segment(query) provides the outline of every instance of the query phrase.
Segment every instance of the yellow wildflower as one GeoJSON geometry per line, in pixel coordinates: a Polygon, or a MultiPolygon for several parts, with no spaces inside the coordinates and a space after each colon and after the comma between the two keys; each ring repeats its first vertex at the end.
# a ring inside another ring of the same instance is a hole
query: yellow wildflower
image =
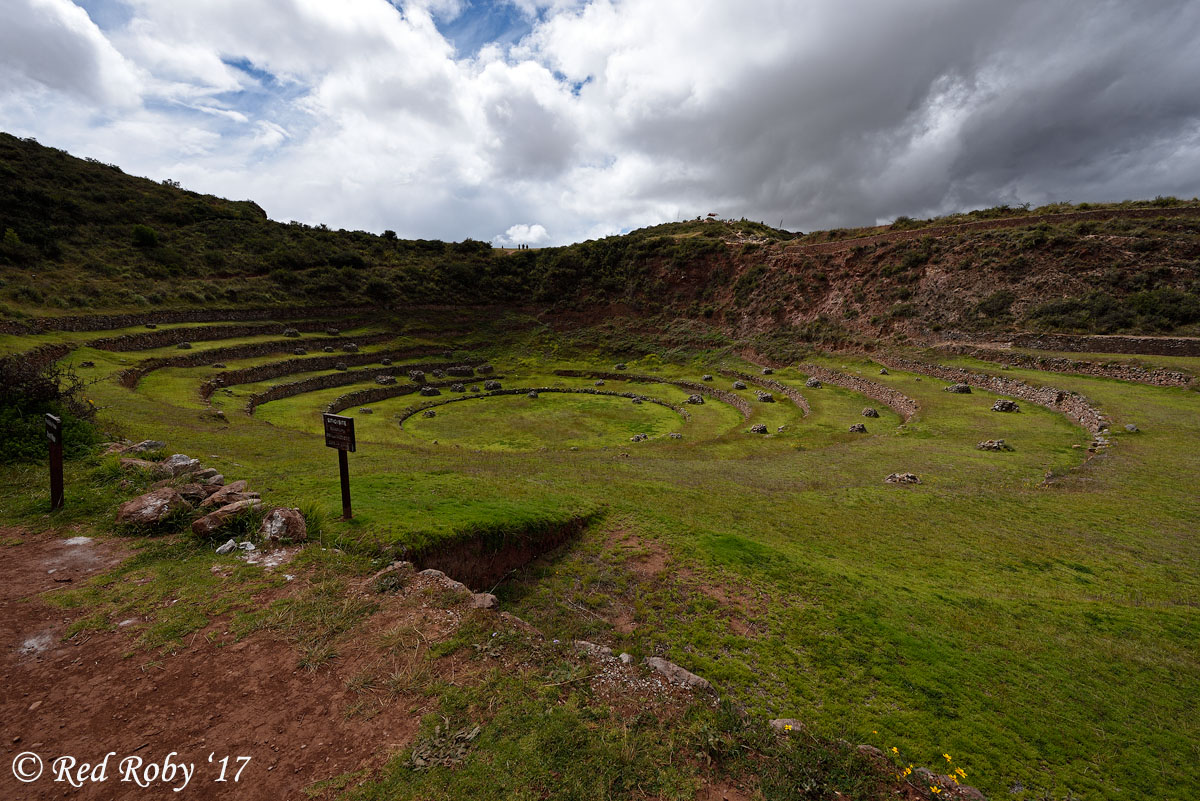
{"type": "Polygon", "coordinates": [[[951,757],[948,753],[944,753],[943,756],[946,760],[947,762],[951,762],[951,757]]]}
{"type": "Polygon", "coordinates": [[[935,786],[930,786],[930,791],[934,794],[940,794],[942,791],[939,787],[935,786]]]}
{"type": "Polygon", "coordinates": [[[961,767],[955,769],[955,773],[959,775],[962,778],[966,778],[967,774],[961,767]]]}
{"type": "Polygon", "coordinates": [[[791,731],[793,728],[792,724],[785,724],[784,726],[784,730],[787,731],[791,731]]]}
{"type": "Polygon", "coordinates": [[[893,746],[890,750],[891,750],[893,754],[897,754],[898,756],[898,751],[897,747],[893,746]]]}

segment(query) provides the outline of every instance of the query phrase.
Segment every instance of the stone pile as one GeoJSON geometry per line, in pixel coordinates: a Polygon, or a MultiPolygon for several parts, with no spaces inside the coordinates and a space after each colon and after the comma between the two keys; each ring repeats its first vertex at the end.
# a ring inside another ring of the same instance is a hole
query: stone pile
{"type": "Polygon", "coordinates": [[[640,433],[632,436],[630,439],[631,442],[639,442],[644,441],[649,439],[648,435],[644,433],[640,433]]]}
{"type": "Polygon", "coordinates": [[[444,379],[446,376],[446,372],[441,369],[432,369],[432,376],[437,379],[444,379]]]}
{"type": "Polygon", "coordinates": [[[359,349],[357,344],[353,343],[345,343],[342,348],[343,352],[352,353],[358,352],[359,349]]]}
{"type": "Polygon", "coordinates": [[[333,327],[331,327],[326,329],[325,333],[330,336],[336,336],[340,335],[340,329],[333,327]]]}
{"type": "Polygon", "coordinates": [[[373,414],[373,409],[366,407],[360,407],[358,410],[359,413],[368,415],[373,414]]]}
{"type": "Polygon", "coordinates": [[[396,384],[396,380],[395,376],[387,375],[376,375],[374,379],[375,383],[382,385],[392,385],[396,384]]]}
{"type": "Polygon", "coordinates": [[[494,367],[490,364],[482,364],[477,367],[476,370],[479,374],[484,375],[490,374],[494,372],[494,367]]]}
{"type": "Polygon", "coordinates": [[[977,444],[976,448],[981,450],[992,451],[1013,451],[1012,447],[1006,444],[1005,440],[1002,439],[984,440],[977,444]]]}
{"type": "Polygon", "coordinates": [[[688,396],[686,403],[697,405],[704,405],[704,399],[701,395],[697,394],[692,394],[688,396]]]}
{"type": "Polygon", "coordinates": [[[750,433],[761,434],[767,434],[768,432],[767,426],[764,424],[756,424],[750,427],[750,433]]]}
{"type": "Polygon", "coordinates": [[[615,365],[615,369],[618,370],[626,370],[628,366],[624,363],[619,363],[615,365]]]}
{"type": "Polygon", "coordinates": [[[999,412],[1020,412],[1019,405],[1014,401],[1006,399],[998,399],[992,407],[992,411],[999,412]]]}
{"type": "Polygon", "coordinates": [[[594,386],[603,386],[605,385],[605,381],[603,379],[599,379],[594,382],[594,386]]]}
{"type": "Polygon", "coordinates": [[[960,394],[971,394],[971,389],[970,385],[963,383],[954,383],[944,388],[945,392],[960,394]]]}
{"type": "Polygon", "coordinates": [[[188,349],[193,349],[191,343],[185,341],[178,344],[177,349],[187,350],[188,349]]]}
{"type": "Polygon", "coordinates": [[[466,392],[465,387],[462,383],[453,383],[450,388],[451,391],[457,393],[462,393],[466,392]]]}
{"type": "Polygon", "coordinates": [[[412,382],[420,385],[424,385],[426,376],[423,370],[410,370],[407,374],[412,382]]]}
{"type": "Polygon", "coordinates": [[[710,374],[705,374],[702,376],[702,380],[706,382],[710,382],[714,380],[714,377],[710,374]]]}
{"type": "Polygon", "coordinates": [[[774,373],[773,369],[768,367],[764,367],[761,371],[761,375],[770,375],[774,373]]]}
{"type": "Polygon", "coordinates": [[[884,480],[888,483],[907,484],[917,484],[921,483],[919,477],[911,473],[906,472],[904,473],[892,473],[884,480]]]}
{"type": "Polygon", "coordinates": [[[885,368],[881,368],[879,372],[879,375],[889,375],[889,371],[885,368]]]}
{"type": "Polygon", "coordinates": [[[879,413],[875,408],[871,407],[866,407],[861,412],[862,416],[869,418],[879,418],[879,413]]]}
{"type": "Polygon", "coordinates": [[[823,386],[821,381],[814,377],[810,377],[805,381],[805,386],[809,388],[820,388],[823,386]]]}
{"type": "Polygon", "coordinates": [[[301,335],[297,329],[293,328],[285,328],[283,332],[283,336],[287,338],[299,338],[301,335]]]}
{"type": "Polygon", "coordinates": [[[866,425],[861,423],[856,423],[849,426],[849,432],[854,433],[867,433],[866,425]]]}
{"type": "Polygon", "coordinates": [[[469,366],[454,366],[446,369],[447,374],[454,377],[471,377],[475,375],[475,369],[469,366]]]}
{"type": "Polygon", "coordinates": [[[531,390],[527,393],[527,397],[533,399],[538,399],[538,392],[535,390],[531,390]]]}
{"type": "Polygon", "coordinates": [[[335,369],[341,371],[346,371],[349,369],[347,364],[343,362],[339,362],[335,365],[335,369]]]}
{"type": "Polygon", "coordinates": [[[426,418],[431,418],[436,417],[436,412],[432,409],[428,409],[422,412],[422,416],[426,418]]]}
{"type": "Polygon", "coordinates": [[[772,393],[767,392],[760,390],[755,391],[758,402],[767,403],[774,403],[775,401],[772,393]]]}
{"type": "Polygon", "coordinates": [[[419,395],[429,397],[442,395],[439,389],[432,386],[426,385],[419,390],[419,395]]]}
{"type": "Polygon", "coordinates": [[[324,353],[334,353],[335,351],[334,347],[328,345],[323,347],[322,349],[324,353]]]}
{"type": "Polygon", "coordinates": [[[744,390],[748,387],[745,383],[739,380],[735,380],[732,384],[732,388],[735,390],[744,390]]]}
{"type": "Polygon", "coordinates": [[[484,391],[491,391],[500,390],[502,385],[499,381],[495,380],[488,380],[484,382],[484,391]]]}
{"type": "Polygon", "coordinates": [[[307,349],[300,347],[298,347],[293,350],[293,355],[302,356],[307,355],[307,349]]]}

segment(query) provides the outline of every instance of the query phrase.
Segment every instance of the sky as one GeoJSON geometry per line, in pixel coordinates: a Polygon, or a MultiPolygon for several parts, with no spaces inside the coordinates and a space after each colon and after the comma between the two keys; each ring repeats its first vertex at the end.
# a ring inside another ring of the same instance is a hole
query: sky
{"type": "Polygon", "coordinates": [[[578,241],[711,213],[804,231],[887,222],[900,215],[921,217],[1001,204],[1100,201],[1200,195],[1200,1],[1172,0],[457,0],[0,0],[0,130],[197,191],[258,202],[273,219],[426,238],[540,246],[578,241]]]}

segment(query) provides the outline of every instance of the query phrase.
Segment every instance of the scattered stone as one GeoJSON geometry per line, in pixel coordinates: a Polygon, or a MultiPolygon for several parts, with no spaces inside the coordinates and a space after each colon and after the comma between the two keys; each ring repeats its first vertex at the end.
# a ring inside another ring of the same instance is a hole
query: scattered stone
{"type": "Polygon", "coordinates": [[[1138,433],[1140,429],[1139,429],[1137,425],[1131,423],[1124,426],[1125,431],[1132,433],[1138,433]]]}
{"type": "Polygon", "coordinates": [[[256,497],[239,500],[228,504],[192,522],[192,531],[196,536],[207,537],[219,530],[240,514],[257,509],[261,504],[261,500],[256,497]]]}
{"type": "Polygon", "coordinates": [[[484,390],[491,391],[499,390],[503,387],[500,382],[496,380],[489,380],[484,382],[484,390]]]}
{"type": "Polygon", "coordinates": [[[945,392],[960,394],[971,394],[971,388],[968,384],[962,383],[955,383],[944,388],[945,392]]]}
{"type": "Polygon", "coordinates": [[[774,373],[773,369],[768,367],[764,367],[761,371],[761,375],[770,375],[774,373]]]}
{"type": "Polygon", "coordinates": [[[187,483],[176,488],[177,492],[190,504],[194,506],[200,504],[218,489],[218,488],[198,483],[187,483]]]}
{"type": "Polygon", "coordinates": [[[385,357],[380,360],[381,365],[388,366],[392,365],[393,361],[391,358],[385,357]]]}
{"type": "Polygon", "coordinates": [[[781,718],[779,719],[773,719],[768,721],[768,725],[775,731],[783,733],[794,731],[803,731],[803,725],[797,719],[787,718],[781,718]]]}
{"type": "Polygon", "coordinates": [[[116,524],[126,526],[147,526],[159,523],[177,512],[189,510],[193,508],[176,489],[164,487],[152,491],[126,502],[120,506],[116,516],[116,524]]]}
{"type": "Polygon", "coordinates": [[[601,379],[599,379],[594,382],[595,387],[596,386],[603,386],[605,385],[605,381],[601,379]]]}
{"type": "Polygon", "coordinates": [[[252,542],[248,541],[244,541],[237,544],[239,549],[247,552],[251,552],[256,550],[256,546],[252,542]]]}
{"type": "Polygon", "coordinates": [[[885,480],[888,483],[911,484],[917,484],[921,483],[919,477],[911,473],[906,472],[904,473],[894,473],[889,475],[885,480]]]}
{"type": "Polygon", "coordinates": [[[673,663],[659,657],[646,657],[642,662],[649,667],[667,678],[670,682],[696,690],[712,692],[713,688],[709,682],[701,677],[673,663]]]}
{"type": "Polygon", "coordinates": [[[79,366],[82,368],[92,368],[96,366],[94,361],[87,360],[80,362],[79,366]]]}
{"type": "Polygon", "coordinates": [[[157,329],[157,324],[153,323],[146,323],[144,328],[151,329],[157,329]]]}
{"type": "Polygon", "coordinates": [[[202,481],[205,485],[219,487],[224,486],[225,482],[224,476],[219,473],[211,477],[202,481]]]}
{"type": "Polygon", "coordinates": [[[622,652],[618,657],[622,664],[628,665],[634,663],[634,658],[630,653],[622,652]]]}
{"type": "Polygon", "coordinates": [[[761,434],[767,434],[768,432],[767,426],[764,424],[756,424],[750,427],[750,433],[761,434]]]}
{"type": "Polygon", "coordinates": [[[234,539],[230,539],[216,549],[216,553],[219,555],[226,555],[233,552],[238,547],[234,539]]]}
{"type": "Polygon", "coordinates": [[[463,393],[466,391],[464,385],[461,383],[455,383],[450,386],[450,391],[457,393],[463,393]]]}
{"type": "Polygon", "coordinates": [[[587,656],[594,658],[605,658],[612,659],[614,655],[611,648],[584,640],[574,640],[574,648],[587,656]]]}
{"type": "Polygon", "coordinates": [[[465,585],[449,577],[443,572],[439,570],[430,568],[420,571],[419,575],[439,583],[448,589],[456,591],[465,594],[473,594],[465,585]]]}
{"type": "Polygon", "coordinates": [[[999,412],[1020,412],[1019,406],[1016,402],[1006,399],[998,399],[992,407],[992,411],[999,412]]]}
{"type": "Polygon", "coordinates": [[[733,390],[743,390],[747,388],[746,384],[739,380],[735,380],[732,385],[733,390]]]}
{"type": "Polygon", "coordinates": [[[871,407],[866,407],[861,412],[862,416],[869,418],[879,418],[879,412],[875,408],[871,407]]]}
{"type": "Polygon", "coordinates": [[[849,432],[854,433],[867,433],[867,429],[865,424],[860,423],[856,423],[849,426],[849,432]]]}
{"type": "Polygon", "coordinates": [[[648,435],[643,433],[634,434],[630,439],[631,442],[639,442],[644,441],[649,439],[648,435]]]}
{"type": "Polygon", "coordinates": [[[499,605],[498,599],[494,594],[488,593],[474,593],[472,597],[471,607],[477,609],[496,609],[499,605]]]}
{"type": "Polygon", "coordinates": [[[422,416],[425,418],[432,418],[436,417],[436,412],[432,409],[427,409],[422,412],[422,416]]]}
{"type": "Polygon", "coordinates": [[[419,390],[419,395],[429,397],[442,395],[439,389],[432,386],[426,385],[419,390]]]}
{"type": "Polygon", "coordinates": [[[335,351],[334,347],[328,345],[323,347],[323,352],[328,353],[334,353],[335,351]]]}
{"type": "Polygon", "coordinates": [[[472,385],[469,389],[470,392],[475,393],[479,393],[480,391],[480,387],[476,385],[472,385]]]}
{"type": "Polygon", "coordinates": [[[757,401],[765,403],[774,403],[775,401],[772,393],[761,391],[756,391],[757,401]]]}
{"type": "Polygon", "coordinates": [[[393,593],[403,588],[414,574],[414,569],[412,563],[405,561],[397,561],[380,570],[367,580],[366,584],[371,587],[374,592],[382,594],[393,593]]]}
{"type": "Polygon", "coordinates": [[[242,500],[259,498],[258,493],[247,492],[247,482],[243,480],[238,480],[222,487],[201,504],[201,508],[212,507],[221,507],[242,500]]]}
{"type": "Polygon", "coordinates": [[[446,372],[440,369],[434,369],[432,372],[433,377],[437,379],[444,379],[446,376],[446,372]]]}
{"type": "Polygon", "coordinates": [[[164,442],[151,440],[145,440],[128,448],[128,453],[141,453],[154,452],[163,450],[166,446],[164,442]]]}
{"type": "Polygon", "coordinates": [[[293,328],[285,328],[283,332],[283,336],[289,338],[299,338],[301,335],[297,329],[293,328]]]}
{"type": "Polygon", "coordinates": [[[374,379],[375,383],[382,385],[392,385],[396,384],[396,380],[395,376],[387,375],[376,375],[374,379]]]}
{"type": "Polygon", "coordinates": [[[478,373],[483,375],[490,374],[494,371],[494,367],[490,364],[484,364],[477,367],[476,369],[478,373]]]}
{"type": "Polygon", "coordinates": [[[670,439],[682,439],[683,435],[677,432],[673,432],[668,435],[670,439]]]}
{"type": "Polygon", "coordinates": [[[881,368],[879,372],[880,375],[889,375],[889,371],[885,368],[881,368]]]}
{"type": "Polygon", "coordinates": [[[307,349],[300,347],[298,347],[293,350],[293,355],[302,356],[307,355],[307,349]]]}
{"type": "Polygon", "coordinates": [[[994,451],[1013,451],[1012,447],[1006,444],[1005,440],[1001,439],[995,439],[993,440],[986,440],[977,444],[976,448],[981,450],[994,451]]]}
{"type": "Polygon", "coordinates": [[[360,407],[357,411],[361,414],[368,415],[373,414],[373,409],[366,407],[360,407]]]}
{"type": "Polygon", "coordinates": [[[624,363],[619,363],[615,365],[615,369],[618,370],[622,370],[622,371],[627,369],[627,365],[624,363]]]}
{"type": "Polygon", "coordinates": [[[702,377],[702,381],[709,382],[713,381],[714,377],[710,374],[704,374],[702,377]]]}
{"type": "Polygon", "coordinates": [[[267,543],[299,543],[307,540],[307,527],[305,519],[298,509],[294,508],[277,507],[271,510],[264,518],[258,533],[261,540],[267,543]]]}
{"type": "Polygon", "coordinates": [[[818,379],[814,377],[810,377],[805,381],[805,386],[809,388],[820,388],[823,386],[822,382],[818,379]]]}
{"type": "Polygon", "coordinates": [[[537,390],[531,390],[527,393],[527,397],[533,399],[538,399],[538,394],[537,390]]]}
{"type": "Polygon", "coordinates": [[[172,475],[177,476],[195,471],[201,469],[200,463],[198,459],[194,459],[183,454],[175,454],[159,463],[160,467],[169,471],[172,475]]]}
{"type": "Polygon", "coordinates": [[[704,405],[704,399],[701,395],[697,394],[691,394],[687,399],[686,403],[697,405],[704,405]]]}
{"type": "Polygon", "coordinates": [[[421,370],[410,370],[407,374],[414,383],[421,385],[425,385],[426,376],[425,372],[421,370]]]}
{"type": "Polygon", "coordinates": [[[336,336],[340,335],[340,329],[333,327],[331,327],[326,329],[325,333],[330,336],[336,336]]]}
{"type": "Polygon", "coordinates": [[[177,349],[192,349],[193,346],[188,342],[182,342],[177,345],[177,349]]]}
{"type": "Polygon", "coordinates": [[[217,362],[219,363],[216,363],[212,364],[212,368],[215,369],[225,369],[226,365],[223,363],[217,362]]]}
{"type": "Polygon", "coordinates": [[[342,350],[345,352],[352,353],[358,352],[359,348],[357,344],[353,343],[347,343],[342,346],[342,350]]]}
{"type": "Polygon", "coordinates": [[[192,479],[198,481],[202,481],[213,477],[219,475],[218,471],[213,468],[206,468],[196,471],[192,475],[192,479]]]}

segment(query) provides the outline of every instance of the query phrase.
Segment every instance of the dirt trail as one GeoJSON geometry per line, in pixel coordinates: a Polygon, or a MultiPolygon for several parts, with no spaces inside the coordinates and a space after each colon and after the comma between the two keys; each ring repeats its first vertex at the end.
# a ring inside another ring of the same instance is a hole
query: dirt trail
{"type": "Polygon", "coordinates": [[[0,564],[0,704],[4,751],[0,766],[0,799],[78,798],[83,799],[165,798],[279,800],[304,798],[302,790],[311,783],[354,770],[377,767],[412,739],[422,712],[401,698],[369,719],[345,716],[354,696],[345,683],[358,661],[351,655],[313,673],[297,669],[297,654],[289,645],[262,632],[237,642],[223,636],[220,623],[199,634],[179,654],[166,656],[140,649],[123,629],[62,639],[77,613],[48,605],[40,595],[104,571],[128,556],[129,549],[118,541],[36,535],[3,549],[0,564]],[[159,782],[147,788],[119,782],[118,760],[131,754],[159,764],[174,750],[176,762],[195,763],[195,771],[186,789],[178,793],[159,782]],[[83,762],[98,762],[111,750],[106,781],[75,788],[51,780],[51,759],[68,754],[83,762]],[[13,777],[12,762],[21,752],[34,752],[42,758],[46,770],[38,781],[22,784],[13,777]],[[210,752],[216,761],[230,755],[228,778],[236,771],[238,755],[251,757],[238,782],[216,783],[221,765],[208,763],[210,752]],[[218,635],[212,643],[205,635],[211,631],[218,635]]]}

